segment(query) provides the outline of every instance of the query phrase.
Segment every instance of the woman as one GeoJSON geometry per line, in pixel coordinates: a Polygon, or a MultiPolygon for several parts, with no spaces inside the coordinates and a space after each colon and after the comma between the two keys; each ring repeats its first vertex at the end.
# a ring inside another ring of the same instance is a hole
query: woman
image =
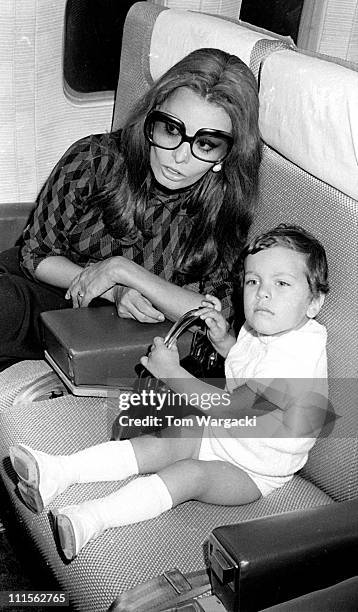
{"type": "Polygon", "coordinates": [[[31,222],[24,232],[20,251],[11,249],[0,256],[1,338],[0,365],[2,369],[22,359],[42,359],[39,315],[42,311],[68,307],[84,307],[97,297],[115,303],[119,316],[134,318],[143,322],[157,322],[167,318],[176,319],[187,310],[200,306],[202,294],[212,293],[222,300],[225,314],[231,315],[232,280],[239,250],[246,238],[255,202],[260,158],[260,141],[258,127],[258,99],[255,79],[246,65],[236,57],[216,49],[201,49],[190,54],[166,72],[138,102],[121,131],[82,138],[68,150],[53,171],[42,191],[31,222]]]}

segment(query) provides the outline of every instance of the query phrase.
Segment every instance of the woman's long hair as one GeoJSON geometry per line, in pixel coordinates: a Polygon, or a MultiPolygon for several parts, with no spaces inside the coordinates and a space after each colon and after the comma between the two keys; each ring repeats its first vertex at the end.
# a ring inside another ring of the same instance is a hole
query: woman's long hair
{"type": "Polygon", "coordinates": [[[144,123],[147,113],[152,109],[160,106],[179,87],[187,87],[207,101],[224,109],[232,121],[233,145],[219,172],[208,171],[193,187],[190,193],[190,203],[188,211],[193,221],[193,228],[177,264],[176,272],[189,280],[203,278],[223,264],[230,272],[246,239],[256,201],[261,148],[258,124],[258,98],[256,81],[250,70],[239,58],[217,49],[200,49],[191,53],[176,64],[157,80],[135,106],[121,132],[121,154],[124,161],[119,165],[111,184],[100,196],[105,224],[113,236],[132,242],[144,231],[143,222],[151,182],[150,161],[150,146],[144,135],[144,123]]]}

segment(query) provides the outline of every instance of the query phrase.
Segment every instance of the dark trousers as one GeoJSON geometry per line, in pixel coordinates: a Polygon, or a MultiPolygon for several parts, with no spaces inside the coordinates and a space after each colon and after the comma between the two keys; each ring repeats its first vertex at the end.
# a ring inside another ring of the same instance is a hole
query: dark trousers
{"type": "Polygon", "coordinates": [[[71,300],[64,300],[66,290],[31,280],[25,276],[19,265],[19,246],[0,253],[0,371],[19,361],[29,359],[43,359],[43,352],[41,338],[41,332],[40,313],[49,310],[68,308],[72,306],[71,300]]]}

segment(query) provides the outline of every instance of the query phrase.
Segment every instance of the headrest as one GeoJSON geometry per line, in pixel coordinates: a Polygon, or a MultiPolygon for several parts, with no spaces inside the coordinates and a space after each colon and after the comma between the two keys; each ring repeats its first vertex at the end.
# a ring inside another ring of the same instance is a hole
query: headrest
{"type": "Polygon", "coordinates": [[[358,200],[358,72],[330,61],[290,51],[282,50],[268,56],[262,66],[260,84],[260,129],[263,140],[275,150],[306,171],[353,198],[358,200]]]}
{"type": "Polygon", "coordinates": [[[272,36],[268,33],[246,27],[243,22],[231,21],[227,19],[196,12],[182,10],[170,9],[161,12],[157,17],[152,33],[150,55],[150,72],[153,80],[158,79],[171,66],[195,49],[208,47],[221,49],[237,56],[250,66],[251,54],[256,44],[264,39],[272,42],[273,45],[282,46],[282,41],[287,39],[272,36]]]}

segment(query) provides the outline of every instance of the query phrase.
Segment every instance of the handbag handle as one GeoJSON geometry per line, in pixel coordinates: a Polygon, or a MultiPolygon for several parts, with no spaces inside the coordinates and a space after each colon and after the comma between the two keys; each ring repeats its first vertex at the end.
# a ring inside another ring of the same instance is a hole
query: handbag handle
{"type": "Polygon", "coordinates": [[[188,311],[178,319],[178,321],[173,325],[164,339],[164,343],[167,348],[171,348],[172,344],[179,338],[180,334],[193,324],[196,320],[201,319],[197,313],[197,309],[193,309],[188,311]]]}

